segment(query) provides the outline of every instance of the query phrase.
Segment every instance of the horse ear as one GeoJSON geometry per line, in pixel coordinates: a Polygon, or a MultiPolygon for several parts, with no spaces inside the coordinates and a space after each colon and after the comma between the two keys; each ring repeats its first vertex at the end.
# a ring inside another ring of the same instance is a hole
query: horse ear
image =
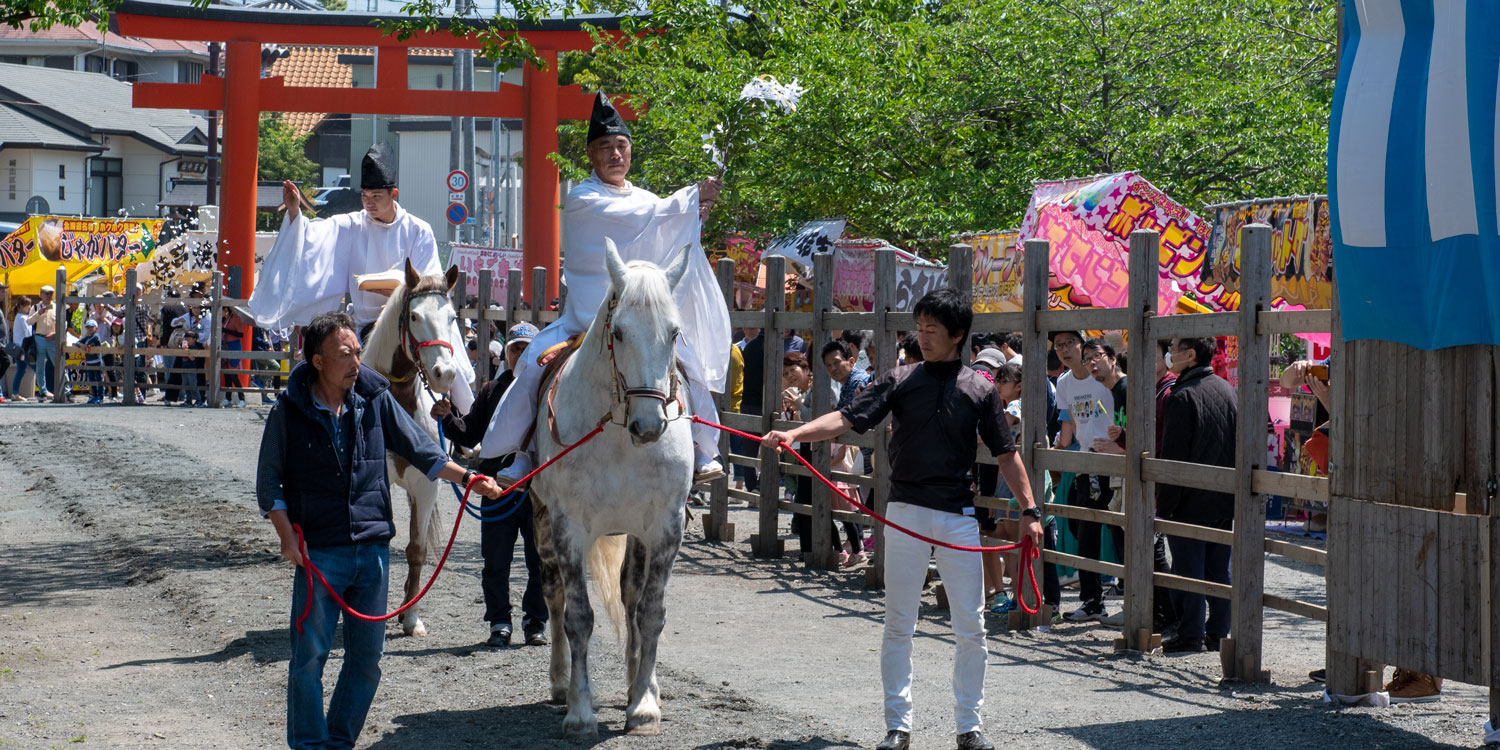
{"type": "Polygon", "coordinates": [[[445,274],[445,278],[448,290],[452,290],[458,279],[459,270],[456,265],[452,265],[445,274]]]}
{"type": "Polygon", "coordinates": [[[675,291],[678,285],[685,276],[689,263],[690,254],[692,250],[692,245],[685,245],[666,270],[667,280],[670,288],[675,291]]]}
{"type": "Polygon", "coordinates": [[[617,246],[611,238],[604,237],[606,265],[613,285],[616,289],[623,287],[626,269],[625,264],[618,252],[617,246]]]}
{"type": "Polygon", "coordinates": [[[408,290],[414,289],[420,281],[420,277],[414,268],[409,257],[405,261],[405,285],[408,290]]]}

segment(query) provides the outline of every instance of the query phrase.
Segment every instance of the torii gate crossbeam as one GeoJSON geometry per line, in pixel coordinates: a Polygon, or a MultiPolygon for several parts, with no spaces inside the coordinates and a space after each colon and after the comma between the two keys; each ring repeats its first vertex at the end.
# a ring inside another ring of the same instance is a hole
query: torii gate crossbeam
{"type": "MultiPolygon", "coordinates": [[[[402,41],[372,25],[378,16],[267,11],[219,6],[200,9],[184,5],[126,0],[115,14],[122,34],[145,38],[224,43],[227,47],[225,76],[204,75],[197,84],[135,83],[133,102],[136,107],[220,110],[224,112],[223,184],[220,227],[219,268],[237,267],[244,286],[236,293],[247,297],[254,282],[254,236],[258,166],[258,129],[260,114],[267,111],[328,112],[367,114],[518,118],[523,121],[523,249],[525,266],[548,268],[548,287],[539,299],[526,273],[527,293],[537,306],[558,296],[559,269],[558,169],[547,156],[558,149],[557,125],[560,119],[589,119],[593,100],[576,86],[558,87],[555,63],[544,70],[525,63],[522,87],[504,83],[495,93],[408,89],[408,54],[411,48],[478,49],[480,42],[441,31],[417,33],[402,41]],[[282,78],[261,78],[260,48],[264,44],[298,44],[376,48],[376,86],[372,88],[287,87],[282,78]]],[[[517,29],[545,61],[554,62],[559,52],[592,48],[594,42],[578,20],[561,20],[517,29]]],[[[586,19],[597,28],[617,29],[617,19],[586,19]]],[[[628,107],[621,106],[622,117],[634,118],[628,107]]]]}

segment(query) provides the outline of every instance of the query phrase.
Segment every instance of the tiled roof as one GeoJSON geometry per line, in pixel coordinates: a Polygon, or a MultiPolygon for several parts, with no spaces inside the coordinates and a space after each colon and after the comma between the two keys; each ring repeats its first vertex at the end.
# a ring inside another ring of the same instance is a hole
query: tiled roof
{"type": "Polygon", "coordinates": [[[140,109],[132,107],[132,86],[102,74],[61,70],[35,66],[0,64],[0,96],[10,105],[34,118],[56,123],[58,127],[80,132],[130,134],[168,153],[203,153],[203,145],[178,143],[195,129],[207,133],[206,119],[185,110],[157,109],[140,109]]]}
{"type": "Polygon", "coordinates": [[[259,1],[246,3],[244,7],[283,11],[302,11],[325,12],[324,6],[311,0],[257,0],[259,1]]]}
{"type": "Polygon", "coordinates": [[[207,56],[208,52],[207,44],[197,42],[182,42],[169,40],[147,39],[120,35],[112,29],[101,32],[96,25],[86,23],[76,27],[56,25],[45,30],[33,32],[28,28],[14,28],[0,24],[0,42],[28,41],[79,42],[93,46],[104,45],[146,54],[160,52],[199,55],[207,56]]]}
{"type": "MultiPolygon", "coordinates": [[[[353,79],[352,67],[338,62],[339,54],[371,54],[370,48],[291,45],[287,47],[290,55],[272,62],[269,75],[284,77],[286,86],[317,87],[351,87],[353,79]]],[[[325,117],[326,113],[296,112],[285,112],[282,119],[294,128],[299,135],[311,132],[325,117]]]]}
{"type": "Polygon", "coordinates": [[[102,146],[90,140],[78,137],[31,117],[9,106],[0,105],[0,149],[11,148],[46,148],[97,152],[104,150],[102,146]]]}

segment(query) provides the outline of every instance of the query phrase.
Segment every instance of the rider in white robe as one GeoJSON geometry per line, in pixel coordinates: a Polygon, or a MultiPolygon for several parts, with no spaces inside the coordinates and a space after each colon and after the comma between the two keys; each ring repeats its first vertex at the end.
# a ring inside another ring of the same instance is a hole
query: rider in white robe
{"type": "MultiPolygon", "coordinates": [[[[588,330],[607,294],[610,282],[605,263],[604,238],[613,239],[623,261],[644,260],[665,268],[685,245],[689,248],[689,269],[674,293],[684,323],[677,351],[687,376],[690,406],[696,414],[716,422],[717,414],[710,391],[723,391],[732,344],[727,305],[699,241],[702,215],[719,191],[717,179],[686,187],[664,198],[632,185],[619,170],[614,185],[596,172],[568,193],[563,205],[562,228],[563,272],[568,291],[563,316],[535,336],[517,365],[515,380],[496,409],[483,442],[481,456],[492,457],[519,451],[515,463],[496,479],[512,482],[531,470],[530,445],[522,445],[535,422],[542,369],[536,359],[551,347],[588,330]],[[707,195],[701,204],[700,190],[707,195]]],[[[717,472],[718,436],[713,428],[694,423],[695,464],[701,476],[717,472]]],[[[590,124],[590,148],[600,132],[629,136],[616,118],[615,130],[599,126],[601,106],[596,103],[595,121],[590,124]]],[[[628,144],[624,156],[624,169],[629,170],[628,144]]],[[[604,119],[614,112],[609,106],[604,119]]]]}
{"type": "MultiPolygon", "coordinates": [[[[397,202],[394,159],[387,144],[376,143],[365,156],[362,164],[361,191],[365,209],[324,219],[310,219],[300,210],[301,194],[291,181],[284,184],[286,215],[275,243],[265,258],[248,305],[257,325],[268,329],[308,324],[315,315],[340,309],[346,296],[351,300],[357,331],[376,321],[389,295],[360,289],[355,276],[403,271],[408,258],[419,275],[436,276],[443,274],[431,225],[405,211],[397,202]]],[[[455,379],[453,402],[465,414],[473,400],[469,383],[475,377],[467,357],[457,357],[461,372],[455,379]]],[[[463,340],[455,329],[454,340],[463,340]]]]}

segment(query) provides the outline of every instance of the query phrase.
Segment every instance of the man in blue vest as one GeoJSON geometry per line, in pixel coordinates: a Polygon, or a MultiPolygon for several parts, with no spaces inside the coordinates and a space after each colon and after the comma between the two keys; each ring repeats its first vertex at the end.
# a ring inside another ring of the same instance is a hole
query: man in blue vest
{"type": "MultiPolygon", "coordinates": [[[[294,749],[354,748],[379,683],[385,624],[345,617],[343,663],[326,716],[323,709],[322,675],[341,612],[337,604],[321,585],[315,585],[310,608],[304,562],[293,523],[299,525],[307,545],[307,556],[349,606],[362,614],[382,614],[388,605],[389,545],[394,529],[386,464],[388,450],[409,462],[429,477],[467,484],[475,475],[452,461],[397,403],[385,378],[360,363],[362,350],[352,317],[342,313],[322,313],[304,329],[303,362],[291,371],[288,387],[268,414],[260,451],[256,490],[259,507],[279,535],[282,556],[300,569],[294,575],[287,717],[288,746],[294,749]]],[[[493,499],[501,492],[488,477],[482,477],[473,490],[493,499]]]]}

